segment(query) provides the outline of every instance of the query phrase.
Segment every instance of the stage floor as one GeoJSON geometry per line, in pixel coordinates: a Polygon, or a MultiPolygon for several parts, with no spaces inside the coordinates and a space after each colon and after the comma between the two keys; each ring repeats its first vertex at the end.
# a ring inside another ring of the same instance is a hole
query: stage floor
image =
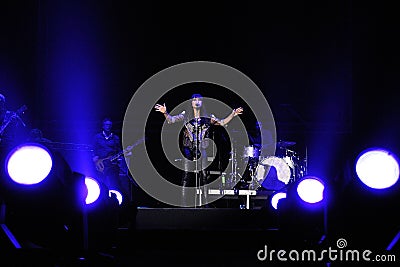
{"type": "MultiPolygon", "coordinates": [[[[137,207],[134,222],[119,227],[110,233],[97,232],[88,236],[85,249],[77,249],[73,247],[65,250],[59,250],[51,248],[27,248],[3,250],[2,259],[8,260],[11,264],[3,266],[49,266],[53,267],[80,266],[119,266],[123,267],[134,266],[266,266],[328,266],[327,261],[283,262],[277,259],[278,250],[311,250],[320,251],[336,240],[331,240],[328,244],[321,234],[309,235],[293,223],[290,229],[281,226],[278,214],[266,208],[252,209],[226,208],[159,208],[137,207]],[[274,254],[269,258],[264,257],[266,252],[274,254]]],[[[336,261],[332,266],[350,266],[336,261]]],[[[353,261],[351,266],[359,266],[353,261]]],[[[369,266],[363,261],[363,266],[369,266]]]]}

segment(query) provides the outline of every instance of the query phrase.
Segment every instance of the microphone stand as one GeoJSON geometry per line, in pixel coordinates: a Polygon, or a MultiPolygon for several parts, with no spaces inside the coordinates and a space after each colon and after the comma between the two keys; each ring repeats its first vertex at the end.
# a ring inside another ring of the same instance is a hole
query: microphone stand
{"type": "Polygon", "coordinates": [[[196,185],[195,196],[195,207],[197,207],[197,195],[200,194],[199,200],[200,200],[199,206],[201,206],[201,197],[200,184],[198,172],[198,162],[197,155],[199,147],[199,142],[198,123],[198,118],[195,118],[195,152],[194,159],[196,163],[195,164],[195,181],[196,185]]]}

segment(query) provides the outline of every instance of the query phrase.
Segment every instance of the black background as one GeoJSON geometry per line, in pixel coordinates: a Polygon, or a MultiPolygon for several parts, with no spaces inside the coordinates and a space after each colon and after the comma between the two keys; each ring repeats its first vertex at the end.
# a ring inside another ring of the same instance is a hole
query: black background
{"type": "MultiPolygon", "coordinates": [[[[295,141],[296,145],[290,148],[303,157],[308,157],[308,172],[331,179],[342,172],[344,162],[351,160],[363,149],[372,146],[383,146],[397,153],[399,133],[397,95],[397,25],[393,9],[388,3],[373,4],[344,1],[260,1],[240,3],[225,1],[195,3],[152,1],[3,1],[0,19],[1,38],[0,47],[0,90],[7,98],[8,109],[16,110],[24,103],[29,107],[23,118],[28,128],[40,128],[48,139],[58,142],[81,144],[90,144],[93,136],[100,128],[100,120],[109,115],[115,122],[115,130],[120,133],[126,108],[136,89],[154,74],[176,64],[192,61],[210,61],[229,65],[247,75],[262,91],[272,110],[276,125],[277,140],[295,141]]],[[[206,96],[213,97],[233,107],[241,104],[240,99],[229,97],[225,89],[205,84],[200,87],[196,85],[179,87],[161,99],[171,109],[177,104],[188,99],[194,91],[199,91],[206,96]]],[[[148,123],[158,142],[157,134],[164,120],[160,113],[152,112],[148,123]]],[[[251,111],[245,111],[241,118],[246,125],[252,125],[251,111]]],[[[70,162],[75,169],[83,169],[78,163],[70,162]]],[[[220,118],[226,114],[217,114],[220,118]]]]}
{"type": "MultiPolygon", "coordinates": [[[[29,109],[23,116],[28,129],[36,127],[42,129],[46,137],[54,141],[81,144],[90,143],[94,133],[99,130],[101,120],[105,115],[113,117],[117,131],[121,130],[125,110],[136,89],[154,74],[176,64],[192,61],[209,61],[223,63],[241,71],[256,83],[267,99],[275,118],[277,139],[297,142],[293,149],[303,156],[307,156],[309,172],[332,181],[343,179],[346,164],[351,164],[358,153],[369,146],[382,146],[399,155],[400,127],[398,121],[400,110],[398,102],[399,57],[398,26],[396,9],[387,2],[343,1],[203,1],[199,2],[143,1],[67,1],[34,0],[30,1],[2,1],[0,11],[0,92],[6,96],[9,109],[15,110],[25,103],[29,109]]],[[[226,90],[205,86],[200,89],[204,96],[211,96],[232,106],[240,102],[226,96],[226,90]]],[[[187,99],[194,93],[189,89],[177,90],[164,99],[170,108],[187,99]]],[[[160,114],[155,112],[150,115],[150,138],[155,138],[165,118],[160,114]]],[[[158,151],[159,147],[157,142],[149,143],[150,150],[158,151]]],[[[246,124],[249,115],[245,112],[241,117],[246,124]]]]}
{"type": "MultiPolygon", "coordinates": [[[[45,137],[58,142],[89,144],[94,133],[99,130],[101,119],[107,115],[114,119],[117,132],[121,130],[125,110],[136,89],[154,74],[168,67],[184,62],[200,60],[218,62],[236,68],[253,80],[266,97],[275,118],[277,139],[297,142],[293,149],[303,156],[308,156],[308,169],[313,173],[331,178],[341,171],[341,164],[369,146],[383,146],[397,153],[399,132],[397,94],[397,25],[393,8],[387,3],[372,4],[349,1],[277,1],[236,3],[227,1],[192,3],[153,1],[2,1],[0,21],[1,36],[0,49],[0,91],[6,96],[9,109],[16,110],[25,103],[29,107],[24,118],[28,129],[37,127],[43,130],[45,137]]],[[[227,96],[225,90],[206,85],[199,89],[234,107],[238,102],[227,96]]],[[[176,104],[189,98],[193,92],[189,85],[186,91],[173,94],[166,101],[170,110],[176,104]]],[[[165,119],[159,113],[151,113],[149,122],[156,133],[165,119]]],[[[241,117],[247,125],[249,111],[241,117]]],[[[194,85],[193,90],[200,90],[194,85]]]]}

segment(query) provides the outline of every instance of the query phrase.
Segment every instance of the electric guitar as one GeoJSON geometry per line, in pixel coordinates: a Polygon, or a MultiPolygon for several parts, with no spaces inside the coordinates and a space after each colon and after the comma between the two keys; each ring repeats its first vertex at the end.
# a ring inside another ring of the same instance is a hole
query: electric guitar
{"type": "Polygon", "coordinates": [[[117,153],[104,158],[100,159],[95,162],[96,169],[100,172],[104,172],[105,166],[106,165],[115,164],[119,163],[116,161],[123,155],[124,155],[132,150],[132,149],[145,141],[145,138],[141,138],[143,139],[140,139],[133,144],[124,149],[117,153]]]}
{"type": "Polygon", "coordinates": [[[5,130],[13,120],[19,118],[20,114],[21,115],[27,110],[27,106],[25,105],[21,106],[16,112],[12,112],[12,114],[7,118],[6,119],[3,123],[0,128],[0,143],[1,141],[1,137],[3,134],[5,130]]]}

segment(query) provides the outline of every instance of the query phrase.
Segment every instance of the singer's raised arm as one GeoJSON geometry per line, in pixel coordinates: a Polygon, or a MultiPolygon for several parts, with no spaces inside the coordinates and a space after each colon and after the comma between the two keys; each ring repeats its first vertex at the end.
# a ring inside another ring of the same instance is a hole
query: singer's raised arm
{"type": "Polygon", "coordinates": [[[186,112],[183,112],[177,115],[173,116],[168,113],[167,110],[165,103],[163,105],[157,104],[155,106],[156,111],[160,112],[164,114],[164,116],[169,124],[184,120],[184,113],[186,112]]]}
{"type": "Polygon", "coordinates": [[[216,125],[226,126],[234,117],[243,113],[243,108],[241,107],[234,109],[233,110],[227,117],[223,119],[220,119],[216,118],[212,113],[211,118],[211,122],[216,125]]]}

